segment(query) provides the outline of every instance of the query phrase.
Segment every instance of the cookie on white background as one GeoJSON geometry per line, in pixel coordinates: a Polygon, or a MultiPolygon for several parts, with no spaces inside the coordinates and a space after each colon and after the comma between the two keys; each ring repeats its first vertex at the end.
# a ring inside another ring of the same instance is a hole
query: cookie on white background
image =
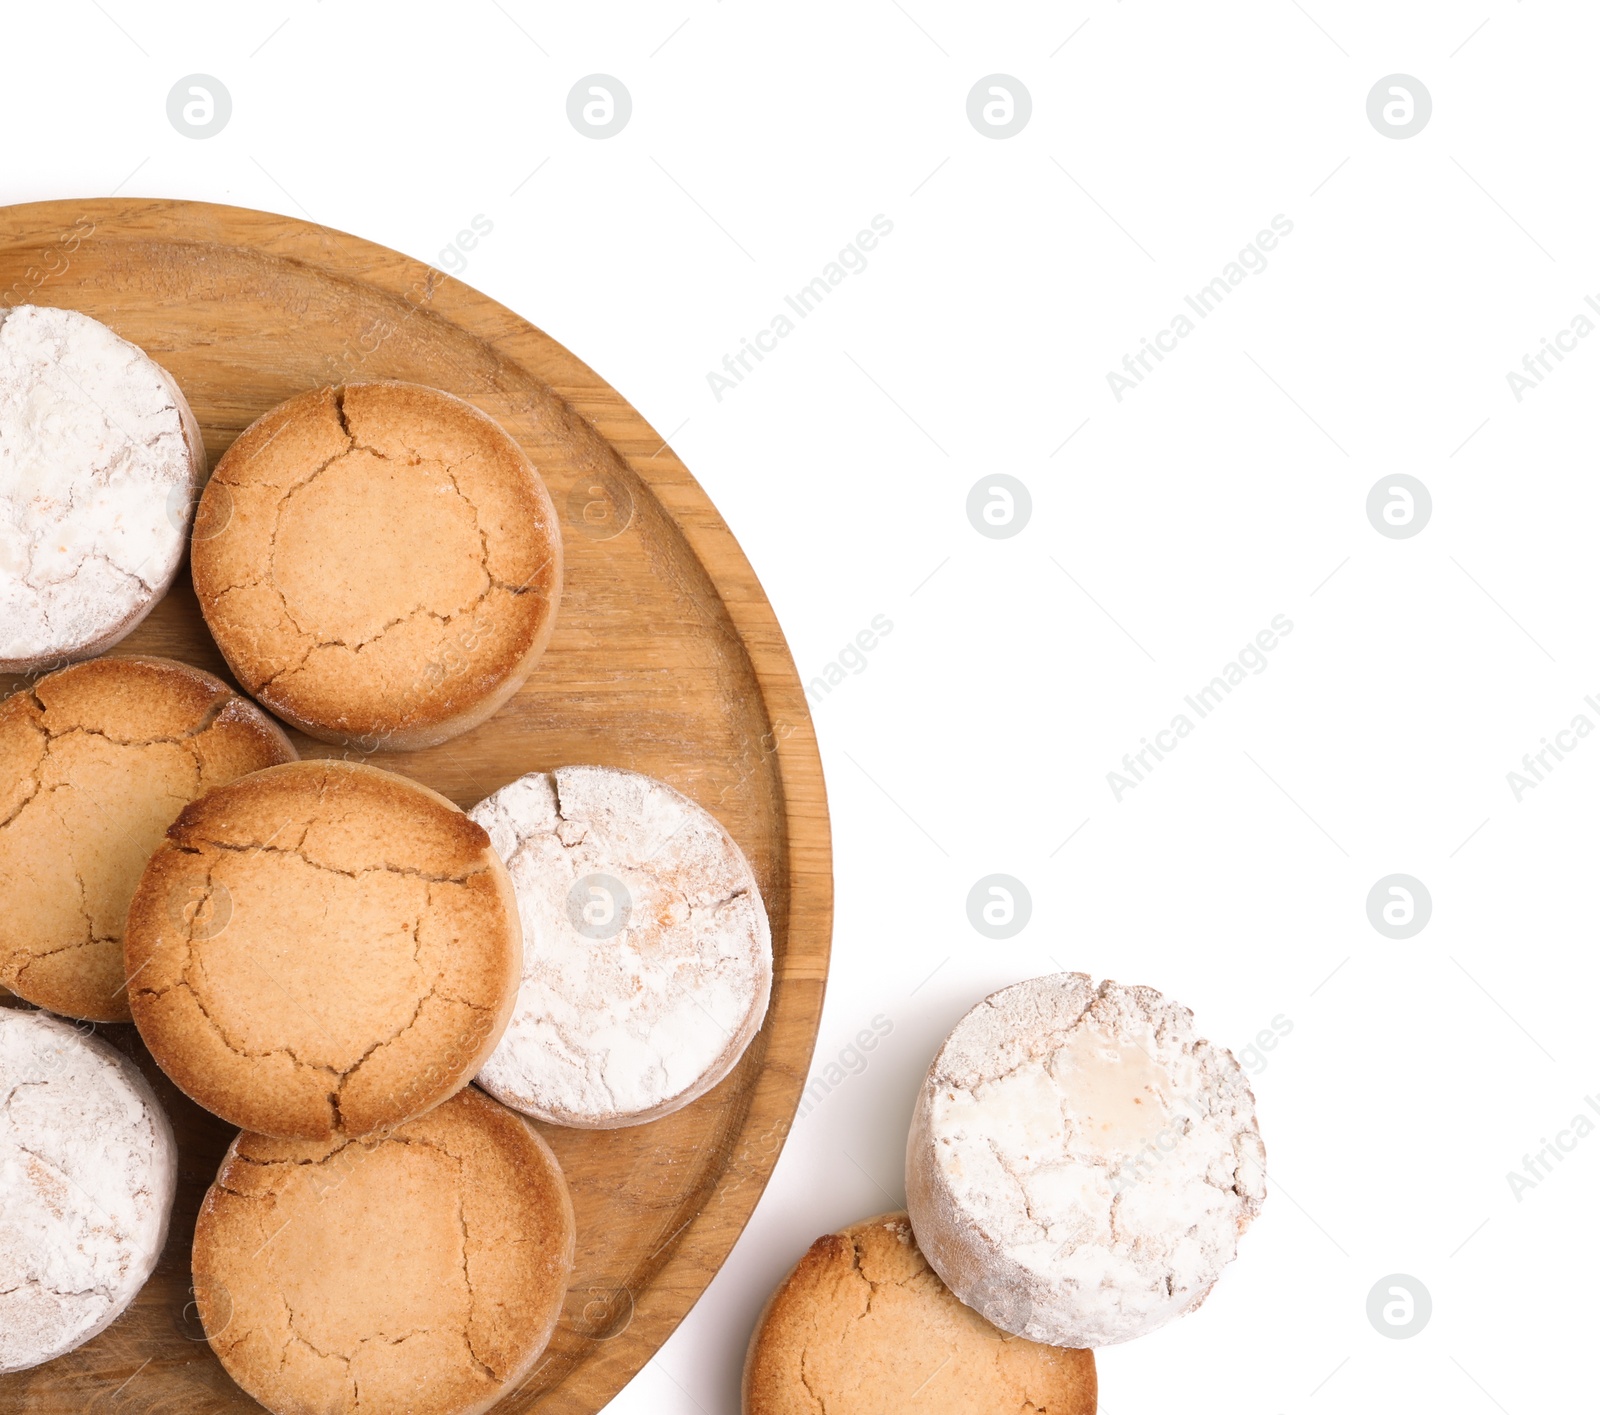
{"type": "Polygon", "coordinates": [[[1198,1306],[1209,1293],[1265,1199],[1265,1158],[1249,1086],[1232,1053],[1197,1036],[1191,1013],[1150,988],[1091,982],[1087,974],[1066,973],[1023,981],[992,994],[958,1022],[935,1057],[916,1102],[906,1159],[907,1207],[922,1251],[955,1294],[1003,1330],[1053,1345],[1095,1348],[1142,1336],[1198,1306]]]}
{"type": "Polygon", "coordinates": [[[958,1301],[924,1260],[905,1214],[891,1212],[817,1239],[769,1300],[752,1337],[743,1376],[742,1415],[870,1415],[903,1410],[925,1415],[991,1415],[995,1412],[1046,1412],[1050,1415],[1095,1415],[1098,1377],[1092,1352],[1043,1345],[1010,1336],[958,1301]]]}

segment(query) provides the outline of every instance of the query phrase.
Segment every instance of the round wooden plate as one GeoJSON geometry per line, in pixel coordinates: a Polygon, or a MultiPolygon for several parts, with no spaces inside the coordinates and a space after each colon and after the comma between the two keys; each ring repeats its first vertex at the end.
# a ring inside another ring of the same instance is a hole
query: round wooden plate
{"type": "MultiPolygon", "coordinates": [[[[669,446],[613,389],[557,343],[504,307],[426,265],[346,234],[263,212],[189,202],[103,199],[0,208],[0,305],[51,304],[85,311],[152,354],[179,382],[201,423],[211,464],[249,422],[283,399],[317,385],[383,377],[426,383],[460,395],[502,422],[538,465],[562,516],[568,580],[553,640],[526,687],[486,725],[434,749],[366,758],[420,780],[467,807],[524,772],[594,762],[642,771],[671,783],[715,813],[751,858],[770,914],[776,962],[771,1007],[763,1030],[733,1075],[690,1108],[648,1125],[606,1132],[542,1127],[572,1186],[578,1229],[577,1265],[564,1317],[535,1375],[496,1409],[579,1414],[601,1408],[659,1347],[723,1263],[770,1175],[797,1105],[817,1030],[828,961],[832,909],[830,836],[821,768],[805,699],[775,616],[732,534],[669,446]]],[[[259,1410],[228,1378],[205,1342],[193,1309],[189,1257],[195,1214],[233,1132],[161,1078],[130,1026],[99,1029],[146,1067],[172,1117],[182,1150],[178,1199],[162,1263],[131,1309],[103,1335],[61,1360],[0,1380],[0,1409],[52,1415],[159,1409],[169,1415],[259,1410]]],[[[228,676],[201,618],[185,568],[172,592],[115,652],[165,654],[228,676]]],[[[303,756],[350,754],[293,734],[303,756]]]]}

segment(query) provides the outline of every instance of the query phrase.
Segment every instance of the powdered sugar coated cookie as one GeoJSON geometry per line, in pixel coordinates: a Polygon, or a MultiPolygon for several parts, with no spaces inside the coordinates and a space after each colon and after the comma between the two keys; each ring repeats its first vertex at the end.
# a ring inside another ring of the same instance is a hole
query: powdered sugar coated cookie
{"type": "Polygon", "coordinates": [[[18,1371],[60,1357],[98,1334],[126,1310],[153,1270],[164,1245],[176,1184],[176,1145],[167,1117],[138,1069],[108,1044],[44,1012],[0,1009],[0,1372],[18,1371]]]}
{"type": "Polygon", "coordinates": [[[99,653],[125,636],[169,588],[182,557],[192,505],[204,475],[205,457],[197,423],[175,381],[147,355],[89,316],[71,310],[23,306],[0,312],[0,671],[27,672],[99,653]]]}
{"type": "Polygon", "coordinates": [[[523,980],[511,1024],[477,1081],[492,1095],[531,1116],[564,1125],[605,1128],[649,1121],[686,1105],[728,1075],[759,1028],[769,1000],[772,963],[768,922],[754,875],[739,848],[714,817],[681,793],[645,775],[606,767],[580,766],[521,777],[471,811],[506,862],[516,891],[524,935],[523,980]]]}
{"type": "Polygon", "coordinates": [[[1265,1198],[1265,1158],[1248,1083],[1231,1053],[1196,1036],[1191,1013],[1151,988],[1092,983],[1086,974],[1068,973],[1017,983],[990,996],[957,1024],[936,1056],[917,1101],[907,1151],[907,1197],[912,1225],[928,1261],[958,1296],[1004,1330],[1053,1345],[1096,1348],[1145,1334],[1201,1304],[1265,1198]]]}

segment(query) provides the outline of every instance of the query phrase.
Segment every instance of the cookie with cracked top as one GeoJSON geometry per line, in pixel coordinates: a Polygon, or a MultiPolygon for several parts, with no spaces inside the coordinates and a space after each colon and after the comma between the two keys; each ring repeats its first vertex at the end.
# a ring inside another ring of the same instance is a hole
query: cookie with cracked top
{"type": "Polygon", "coordinates": [[[158,1064],[189,1097],[246,1131],[290,1139],[345,1138],[400,1124],[436,1106],[464,1087],[491,1053],[509,1019],[520,979],[522,935],[510,879],[483,829],[445,798],[413,781],[357,763],[317,760],[270,768],[211,792],[184,809],[143,871],[128,913],[124,955],[133,1020],[158,1064]]]}
{"type": "Polygon", "coordinates": [[[517,442],[492,418],[449,393],[405,382],[368,382],[309,390],[266,413],[242,433],[220,460],[197,509],[192,548],[193,583],[207,624],[239,682],[270,710],[319,740],[366,749],[412,750],[436,744],[484,722],[524,683],[550,638],[562,588],[562,547],[555,511],[541,478],[517,442]]]}
{"type": "Polygon", "coordinates": [[[59,1014],[102,1022],[129,1021],[122,934],[129,902],[144,865],[181,808],[205,792],[251,772],[295,760],[296,753],[279,726],[254,704],[209,673],[171,660],[149,657],[95,659],[49,675],[0,703],[0,896],[8,904],[0,918],[0,982],[25,999],[59,1014]]]}
{"type": "Polygon", "coordinates": [[[380,1136],[324,1142],[283,1141],[242,1133],[231,1146],[198,1216],[193,1249],[194,1290],[203,1328],[222,1365],[242,1388],[276,1415],[350,1415],[359,1410],[478,1415],[526,1380],[550,1338],[563,1304],[574,1256],[574,1218],[567,1186],[553,1153],[526,1121],[472,1087],[426,1114],[380,1136]]]}
{"type": "Polygon", "coordinates": [[[922,1257],[906,1214],[890,1212],[818,1239],[773,1295],[758,1322],[748,1352],[743,1381],[743,1415],[869,1415],[892,1410],[918,1410],[933,1415],[987,1415],[996,1411],[1047,1411],[1054,1415],[1094,1415],[1098,1401],[1093,1352],[1042,1345],[1004,1333],[956,1298],[922,1257]]]}

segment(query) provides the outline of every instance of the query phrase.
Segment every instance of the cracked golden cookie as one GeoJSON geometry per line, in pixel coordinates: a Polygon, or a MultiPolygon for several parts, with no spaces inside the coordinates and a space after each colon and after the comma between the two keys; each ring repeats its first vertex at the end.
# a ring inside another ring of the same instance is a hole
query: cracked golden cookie
{"type": "Polygon", "coordinates": [[[67,1016],[108,1022],[128,1020],[122,936],[128,905],[144,865],[183,806],[207,791],[255,770],[294,760],[296,753],[280,728],[260,709],[209,673],[166,659],[130,657],[97,659],[51,674],[0,703],[0,899],[0,983],[35,1004],[67,1016]]]}
{"type": "Polygon", "coordinates": [[[129,910],[125,947],[132,1016],[158,1065],[192,1099],[244,1130],[293,1140],[357,1135],[410,1120],[458,1092],[482,1066],[506,1027],[521,975],[521,930],[511,883],[484,830],[445,798],[408,779],[352,762],[308,761],[265,770],[212,792],[184,809],[143,872],[129,910]]]}
{"type": "Polygon", "coordinates": [[[958,1301],[923,1259],[906,1214],[891,1212],[818,1239],[773,1296],[759,1320],[747,1356],[743,1387],[743,1415],[879,1415],[882,1411],[917,1410],[932,1415],[988,1415],[997,1411],[1048,1411],[1052,1415],[1094,1415],[1097,1403],[1097,1378],[1092,1352],[1042,1345],[1004,1333],[958,1301]]]}
{"type": "Polygon", "coordinates": [[[433,745],[479,724],[501,706],[525,680],[550,637],[561,589],[563,556],[555,512],[542,481],[521,448],[494,420],[451,394],[408,383],[373,382],[318,389],[287,400],[246,429],[221,459],[198,507],[192,550],[193,579],[205,620],[239,682],[271,711],[320,740],[365,748],[407,750],[433,745]]]}
{"type": "Polygon", "coordinates": [[[275,1415],[352,1415],[359,1411],[476,1415],[524,1380],[548,1342],[562,1308],[574,1256],[574,1218],[568,1189],[554,1154],[526,1121],[472,1087],[430,1112],[380,1136],[321,1143],[278,1141],[247,1133],[235,1139],[199,1212],[193,1248],[194,1287],[200,1318],[212,1347],[233,1380],[275,1415]]]}

